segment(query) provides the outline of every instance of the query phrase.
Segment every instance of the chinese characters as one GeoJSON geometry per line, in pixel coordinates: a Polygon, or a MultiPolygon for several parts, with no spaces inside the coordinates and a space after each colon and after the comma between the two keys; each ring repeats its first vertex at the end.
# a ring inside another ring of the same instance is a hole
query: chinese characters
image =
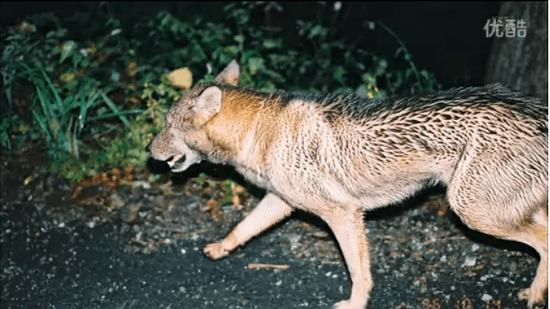
{"type": "Polygon", "coordinates": [[[523,38],[526,36],[527,24],[525,20],[521,19],[516,19],[505,17],[495,17],[497,18],[488,19],[483,29],[485,30],[487,38],[495,36],[498,38],[504,37],[509,38],[514,38],[516,37],[523,38]]]}

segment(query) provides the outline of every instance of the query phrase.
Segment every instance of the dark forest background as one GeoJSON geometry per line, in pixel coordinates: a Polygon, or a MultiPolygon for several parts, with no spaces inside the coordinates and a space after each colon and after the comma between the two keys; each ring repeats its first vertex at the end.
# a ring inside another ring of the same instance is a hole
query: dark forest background
{"type": "MultiPolygon", "coordinates": [[[[381,32],[366,31],[363,23],[368,20],[380,20],[402,39],[419,66],[435,73],[444,87],[479,85],[483,84],[493,39],[485,37],[484,25],[488,19],[498,15],[500,2],[428,2],[344,2],[334,29],[336,36],[356,41],[358,46],[387,54],[393,54],[398,46],[393,38],[381,32]]],[[[152,17],[162,10],[168,11],[182,20],[190,19],[199,16],[214,22],[222,21],[224,16],[223,8],[226,2],[114,2],[111,7],[122,17],[123,24],[130,25],[148,16],[152,17]]],[[[78,20],[84,12],[89,11],[90,3],[84,2],[2,2],[2,25],[9,25],[30,14],[49,11],[78,20]]],[[[308,20],[316,17],[316,3],[292,2],[280,2],[283,12],[273,12],[269,23],[274,27],[282,27],[285,41],[291,46],[299,48],[301,43],[296,28],[296,19],[308,20]]],[[[254,14],[253,18],[260,23],[265,23],[265,14],[254,14]]],[[[85,32],[74,35],[87,35],[85,32]]]]}

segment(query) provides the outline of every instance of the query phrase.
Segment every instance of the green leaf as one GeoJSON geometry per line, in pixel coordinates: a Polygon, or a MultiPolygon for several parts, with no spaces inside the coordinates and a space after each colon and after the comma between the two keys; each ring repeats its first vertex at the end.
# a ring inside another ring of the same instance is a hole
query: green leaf
{"type": "Polygon", "coordinates": [[[52,137],[47,126],[44,118],[33,110],[32,111],[34,118],[38,123],[40,127],[46,136],[49,142],[50,141],[52,140],[52,137]]]}
{"type": "Polygon", "coordinates": [[[43,76],[51,90],[55,98],[54,102],[51,102],[56,104],[59,110],[62,110],[63,106],[63,102],[58,92],[55,88],[49,77],[47,75],[41,68],[40,70],[43,76]]]}
{"type": "Polygon", "coordinates": [[[376,77],[370,73],[367,72],[362,75],[362,80],[368,85],[376,85],[376,77]]]}
{"type": "Polygon", "coordinates": [[[430,79],[429,74],[426,70],[423,70],[419,72],[420,75],[424,77],[424,78],[428,80],[430,79]]]}
{"type": "Polygon", "coordinates": [[[105,114],[105,109],[103,109],[103,114],[99,115],[101,116],[91,117],[87,119],[89,121],[93,121],[103,119],[111,118],[115,117],[119,117],[122,115],[139,114],[144,112],[144,110],[140,109],[133,110],[129,111],[123,111],[112,113],[105,114]]]}
{"type": "Polygon", "coordinates": [[[413,74],[413,70],[411,69],[406,69],[405,72],[405,79],[407,79],[413,74]]]}
{"type": "Polygon", "coordinates": [[[326,28],[321,25],[315,25],[310,31],[308,38],[313,38],[317,36],[321,36],[321,38],[324,38],[328,32],[326,28]]]}
{"type": "Polygon", "coordinates": [[[342,84],[346,83],[345,82],[344,75],[346,74],[346,70],[341,66],[337,66],[334,71],[334,79],[342,84]]]}
{"type": "Polygon", "coordinates": [[[266,39],[265,41],[264,39],[263,45],[265,48],[270,49],[276,48],[280,48],[282,44],[282,42],[280,39],[276,40],[272,39],[266,39]]]}
{"type": "Polygon", "coordinates": [[[111,81],[116,82],[118,82],[120,79],[120,73],[116,71],[113,70],[111,73],[111,81]]]}
{"type": "Polygon", "coordinates": [[[224,47],[224,52],[232,56],[237,54],[238,52],[238,47],[234,45],[230,45],[232,46],[228,46],[224,47]]]}
{"type": "Polygon", "coordinates": [[[62,47],[60,59],[60,64],[64,62],[66,58],[67,58],[72,55],[75,50],[76,50],[77,45],[73,40],[64,42],[62,47]]]}
{"type": "Polygon", "coordinates": [[[388,62],[384,59],[380,59],[380,60],[376,69],[376,75],[383,75],[385,73],[386,69],[388,66],[388,62]]]}
{"type": "Polygon", "coordinates": [[[234,35],[234,40],[239,43],[243,43],[244,41],[244,36],[242,35],[236,35],[235,37],[234,35]]]}
{"type": "Polygon", "coordinates": [[[101,95],[104,101],[108,106],[118,117],[127,127],[131,127],[130,122],[127,117],[122,114],[118,108],[103,91],[101,91],[101,95]]]}
{"type": "Polygon", "coordinates": [[[264,59],[259,57],[252,57],[254,58],[249,58],[248,63],[249,71],[251,75],[255,75],[257,72],[265,67],[264,64],[264,59]]]}

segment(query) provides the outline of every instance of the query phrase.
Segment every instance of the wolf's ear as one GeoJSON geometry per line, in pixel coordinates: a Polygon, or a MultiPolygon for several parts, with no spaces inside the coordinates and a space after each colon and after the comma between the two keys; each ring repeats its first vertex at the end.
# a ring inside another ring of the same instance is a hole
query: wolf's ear
{"type": "Polygon", "coordinates": [[[222,103],[222,93],[221,89],[215,86],[213,86],[204,90],[200,96],[196,99],[195,103],[192,108],[195,113],[200,124],[204,124],[211,118],[217,114],[221,111],[222,103]]]}
{"type": "Polygon", "coordinates": [[[229,84],[235,86],[237,86],[239,79],[240,72],[240,68],[236,60],[232,60],[222,72],[216,77],[215,81],[218,83],[222,83],[229,84]]]}

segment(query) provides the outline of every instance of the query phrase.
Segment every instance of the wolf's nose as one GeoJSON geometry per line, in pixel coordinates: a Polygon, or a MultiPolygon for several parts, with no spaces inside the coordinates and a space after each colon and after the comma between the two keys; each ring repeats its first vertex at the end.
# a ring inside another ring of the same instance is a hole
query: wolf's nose
{"type": "Polygon", "coordinates": [[[151,147],[152,141],[150,142],[149,143],[146,147],[147,148],[145,148],[147,152],[150,152],[151,151],[151,147]]]}

